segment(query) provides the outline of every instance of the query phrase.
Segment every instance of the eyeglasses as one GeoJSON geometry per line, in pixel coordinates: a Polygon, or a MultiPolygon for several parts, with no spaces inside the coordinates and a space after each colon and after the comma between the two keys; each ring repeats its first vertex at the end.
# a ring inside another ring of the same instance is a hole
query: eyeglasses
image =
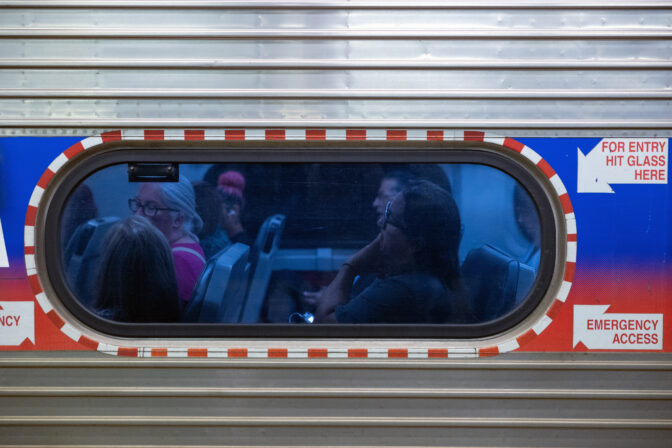
{"type": "Polygon", "coordinates": [[[128,200],[128,205],[130,210],[134,213],[141,209],[142,209],[145,216],[150,217],[154,217],[160,211],[172,211],[177,212],[179,211],[174,209],[168,208],[164,208],[158,207],[151,203],[146,203],[144,204],[137,199],[132,198],[128,200]]]}
{"type": "Polygon", "coordinates": [[[385,208],[383,226],[383,230],[388,223],[396,227],[405,232],[407,232],[407,227],[399,222],[399,221],[393,218],[392,219],[391,206],[392,201],[388,201],[385,208]]]}

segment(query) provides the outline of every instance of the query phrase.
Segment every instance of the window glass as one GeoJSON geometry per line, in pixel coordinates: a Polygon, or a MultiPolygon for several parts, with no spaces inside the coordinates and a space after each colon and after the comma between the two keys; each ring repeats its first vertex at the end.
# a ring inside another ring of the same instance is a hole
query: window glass
{"type": "Polygon", "coordinates": [[[541,228],[538,209],[527,190],[509,174],[490,166],[468,163],[429,164],[353,163],[240,163],[236,164],[173,164],[179,175],[169,179],[129,176],[143,171],[143,164],[116,164],[92,173],[70,192],[60,216],[61,259],[65,281],[76,300],[97,316],[116,322],[141,323],[315,324],[326,323],[369,324],[476,324],[492,321],[518,308],[533,287],[540,266],[541,228]]]}

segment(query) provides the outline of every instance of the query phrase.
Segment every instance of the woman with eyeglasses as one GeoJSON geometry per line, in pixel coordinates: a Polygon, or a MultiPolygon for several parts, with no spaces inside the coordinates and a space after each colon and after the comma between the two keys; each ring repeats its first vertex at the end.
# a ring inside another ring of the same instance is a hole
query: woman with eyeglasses
{"type": "Polygon", "coordinates": [[[324,323],[433,323],[459,322],[464,309],[458,257],[458,250],[461,237],[459,212],[451,195],[431,182],[421,180],[412,182],[388,203],[380,223],[381,231],[377,237],[343,264],[336,277],[323,293],[316,310],[316,321],[324,323]],[[374,272],[378,278],[366,289],[354,297],[350,297],[353,281],[359,274],[374,272]]]}
{"type": "Polygon", "coordinates": [[[143,183],[136,197],[129,200],[129,207],[133,213],[146,217],[166,238],[170,245],[173,257],[178,286],[178,294],[184,305],[190,298],[195,285],[205,264],[205,257],[196,235],[200,230],[203,224],[202,220],[196,211],[196,204],[194,191],[191,183],[186,177],[181,175],[178,182],[143,183]]]}

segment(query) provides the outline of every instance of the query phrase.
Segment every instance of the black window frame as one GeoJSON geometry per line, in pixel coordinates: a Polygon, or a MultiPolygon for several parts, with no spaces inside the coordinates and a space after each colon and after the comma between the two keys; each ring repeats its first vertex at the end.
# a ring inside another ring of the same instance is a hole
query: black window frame
{"type": "Polygon", "coordinates": [[[102,145],[98,149],[80,154],[64,166],[47,190],[49,199],[38,225],[43,225],[43,257],[38,258],[38,271],[43,271],[57,297],[65,308],[83,324],[109,336],[129,338],[161,338],[167,341],[176,339],[248,338],[259,339],[314,338],[362,339],[366,338],[399,339],[452,339],[469,340],[493,336],[510,330],[538,308],[551,285],[556,269],[557,238],[552,185],[529,160],[503,147],[489,143],[451,141],[361,142],[339,141],[321,142],[303,141],[189,142],[185,141],[139,142],[121,141],[102,145]],[[464,163],[490,166],[509,174],[528,191],[537,208],[541,229],[541,256],[536,278],[530,292],[518,307],[507,314],[489,322],[468,324],[305,324],[157,323],[127,323],[111,321],[98,316],[81,304],[70,289],[65,278],[60,237],[61,215],[70,193],[91,174],[108,166],[130,162],[223,163],[464,163]]]}

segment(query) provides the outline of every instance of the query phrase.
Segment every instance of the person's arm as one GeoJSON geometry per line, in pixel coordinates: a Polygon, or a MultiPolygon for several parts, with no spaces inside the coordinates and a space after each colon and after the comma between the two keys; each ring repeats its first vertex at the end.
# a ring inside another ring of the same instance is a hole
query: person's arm
{"type": "Polygon", "coordinates": [[[354,279],[359,273],[374,271],[380,262],[380,235],[366,246],[356,253],[342,265],[336,277],[322,293],[320,300],[315,313],[316,321],[322,323],[338,323],[334,312],[337,307],[348,302],[354,279]]]}
{"type": "Polygon", "coordinates": [[[352,284],[357,274],[353,266],[348,263],[344,263],[341,267],[336,277],[322,293],[315,314],[317,322],[324,323],[338,323],[334,313],[336,307],[347,302],[352,288],[352,284]]]}

